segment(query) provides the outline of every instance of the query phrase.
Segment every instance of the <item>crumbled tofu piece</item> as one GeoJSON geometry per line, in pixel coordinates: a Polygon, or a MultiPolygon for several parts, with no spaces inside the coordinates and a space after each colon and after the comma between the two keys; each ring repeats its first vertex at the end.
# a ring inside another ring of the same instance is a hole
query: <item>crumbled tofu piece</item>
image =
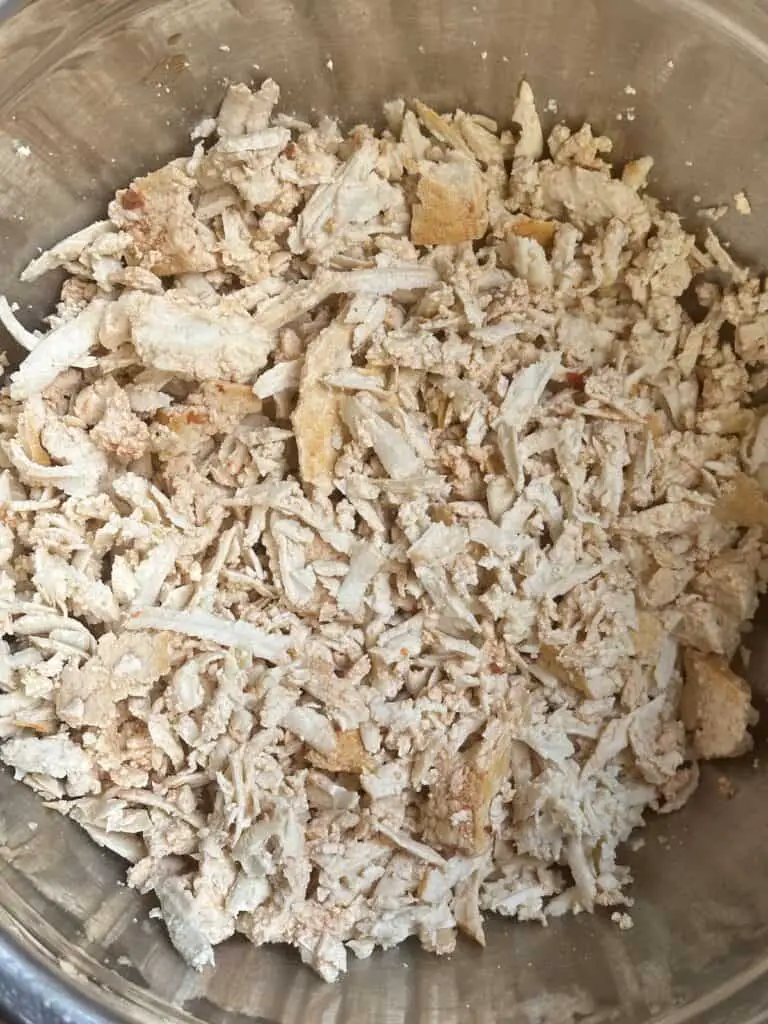
{"type": "Polygon", "coordinates": [[[755,479],[742,474],[737,474],[733,481],[720,496],[713,509],[714,516],[723,523],[729,523],[740,526],[768,526],[768,500],[759,484],[755,479]]]}
{"type": "Polygon", "coordinates": [[[502,728],[490,729],[482,740],[463,757],[446,759],[441,775],[431,790],[425,810],[425,835],[439,845],[454,849],[467,856],[476,856],[486,851],[490,843],[490,813],[491,805],[509,771],[510,749],[509,734],[502,728]]]}
{"type": "Polygon", "coordinates": [[[632,187],[621,181],[607,177],[600,172],[576,166],[562,166],[545,169],[540,175],[544,209],[559,219],[570,218],[577,227],[592,226],[603,224],[614,218],[628,225],[635,234],[644,235],[650,227],[650,216],[643,201],[632,187]]]}
{"type": "Polygon", "coordinates": [[[542,248],[549,249],[552,245],[560,223],[555,220],[540,220],[532,218],[524,218],[511,223],[508,228],[510,233],[521,238],[530,238],[537,242],[542,248]]]}
{"type": "Polygon", "coordinates": [[[337,734],[333,748],[328,752],[323,752],[319,750],[310,750],[307,755],[307,759],[317,768],[330,772],[359,773],[370,769],[373,764],[373,759],[363,746],[359,731],[355,730],[350,730],[337,734]]]}
{"type": "Polygon", "coordinates": [[[745,192],[741,191],[733,195],[734,205],[736,210],[740,215],[745,216],[751,215],[752,211],[752,206],[745,192]]]}
{"type": "Polygon", "coordinates": [[[697,211],[699,215],[715,222],[719,221],[728,214],[729,208],[727,205],[718,205],[718,206],[702,208],[701,210],[697,211]]]}
{"type": "Polygon", "coordinates": [[[52,736],[39,737],[18,737],[10,739],[0,747],[3,761],[15,769],[17,776],[21,778],[30,773],[66,780],[68,794],[75,797],[88,793],[98,793],[101,788],[93,762],[84,749],[64,734],[52,736]]]}
{"type": "Polygon", "coordinates": [[[611,915],[611,921],[617,925],[622,932],[633,928],[634,924],[633,918],[629,914],[622,912],[613,912],[611,915]]]}
{"type": "Polygon", "coordinates": [[[227,308],[216,310],[196,307],[186,301],[169,296],[132,293],[126,305],[132,341],[144,364],[151,368],[201,380],[221,379],[241,382],[252,379],[265,364],[274,342],[247,314],[227,308]]]}
{"type": "Polygon", "coordinates": [[[213,239],[208,228],[197,219],[190,196],[196,182],[178,166],[171,164],[133,182],[129,188],[119,192],[110,209],[110,216],[113,223],[131,237],[131,256],[136,265],[143,267],[162,277],[192,272],[202,273],[216,269],[218,264],[212,244],[213,239]]]}
{"type": "Polygon", "coordinates": [[[97,343],[99,329],[107,304],[104,299],[95,299],[78,316],[51,330],[38,341],[23,361],[17,371],[11,375],[11,394],[14,399],[19,400],[38,394],[54,381],[59,375],[87,356],[97,343]]]}
{"type": "Polygon", "coordinates": [[[751,749],[752,743],[748,728],[756,722],[756,715],[752,706],[749,685],[730,669],[726,661],[718,655],[706,654],[687,649],[684,658],[685,680],[681,701],[681,714],[687,729],[692,733],[695,751],[701,758],[708,759],[739,756],[751,749]]]}
{"type": "Polygon", "coordinates": [[[543,131],[536,107],[533,91],[529,83],[524,79],[520,85],[516,102],[512,115],[512,121],[520,126],[520,136],[515,146],[515,156],[535,160],[540,159],[543,153],[544,147],[543,131]]]}
{"type": "Polygon", "coordinates": [[[174,945],[190,966],[199,970],[214,963],[213,947],[200,925],[194,899],[179,879],[170,877],[157,885],[156,890],[159,899],[163,917],[174,945]]]}
{"type": "Polygon", "coordinates": [[[321,332],[308,346],[304,359],[299,385],[299,395],[292,419],[298,447],[300,469],[303,480],[327,494],[332,490],[334,469],[343,441],[342,424],[339,410],[340,396],[325,384],[325,378],[334,372],[351,366],[352,326],[333,324],[321,332]]]}
{"type": "Polygon", "coordinates": [[[622,182],[637,191],[642,190],[647,184],[649,175],[653,167],[654,162],[651,157],[645,156],[629,162],[625,164],[622,173],[622,182]]]}
{"type": "Polygon", "coordinates": [[[325,717],[308,707],[294,707],[284,717],[281,724],[288,730],[298,736],[311,747],[323,754],[332,755],[336,746],[336,737],[332,727],[325,717]]]}

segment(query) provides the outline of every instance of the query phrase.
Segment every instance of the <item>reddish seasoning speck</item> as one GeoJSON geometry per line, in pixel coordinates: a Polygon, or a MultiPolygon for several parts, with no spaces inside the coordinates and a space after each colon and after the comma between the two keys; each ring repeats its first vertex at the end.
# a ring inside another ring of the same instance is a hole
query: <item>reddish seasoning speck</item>
{"type": "Polygon", "coordinates": [[[121,202],[124,209],[131,210],[141,209],[145,204],[144,197],[138,192],[131,188],[127,188],[121,197],[121,202]]]}

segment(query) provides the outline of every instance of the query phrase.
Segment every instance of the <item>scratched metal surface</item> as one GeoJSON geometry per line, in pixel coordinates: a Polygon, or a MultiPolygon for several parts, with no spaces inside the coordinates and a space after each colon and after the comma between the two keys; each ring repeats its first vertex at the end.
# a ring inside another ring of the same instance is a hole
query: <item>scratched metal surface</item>
{"type": "MultiPolygon", "coordinates": [[[[35,326],[53,295],[53,283],[22,289],[15,276],[38,247],[97,217],[114,187],[188,147],[187,128],[216,107],[225,81],[273,75],[284,87],[285,106],[301,113],[343,113],[348,121],[377,117],[382,98],[418,94],[436,107],[464,106],[506,119],[520,73],[528,74],[542,99],[554,98],[569,121],[588,117],[617,140],[617,157],[651,151],[656,155],[655,190],[691,214],[695,192],[710,206],[746,188],[755,216],[722,222],[736,252],[767,263],[768,178],[763,174],[768,156],[768,19],[765,4],[742,0],[560,0],[377,0],[32,0],[0,28],[0,290],[19,301],[29,326],[35,326]],[[20,142],[32,149],[26,160],[15,151],[20,142]]],[[[216,969],[196,976],[172,952],[160,925],[146,916],[150,905],[118,884],[123,867],[71,824],[44,810],[30,792],[0,774],[0,1006],[22,1024],[210,1021],[219,1024],[542,1024],[684,1024],[757,1024],[768,1019],[768,767],[751,759],[706,773],[700,793],[682,814],[650,823],[645,847],[632,857],[637,880],[634,930],[622,934],[604,917],[558,921],[546,929],[493,921],[486,952],[463,944],[450,960],[433,959],[410,945],[354,964],[347,979],[327,987],[281,949],[257,950],[235,941],[221,948],[216,969]],[[727,801],[718,788],[717,774],[728,774],[737,795],[727,801]]],[[[765,623],[756,629],[753,684],[765,690],[768,644],[765,623]]]]}

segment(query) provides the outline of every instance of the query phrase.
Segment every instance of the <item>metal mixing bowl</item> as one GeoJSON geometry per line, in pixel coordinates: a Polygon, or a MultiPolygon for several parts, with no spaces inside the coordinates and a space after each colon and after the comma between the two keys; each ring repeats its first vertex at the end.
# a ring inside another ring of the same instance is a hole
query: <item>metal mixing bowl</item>
{"type": "MultiPolygon", "coordinates": [[[[710,206],[745,188],[753,203],[753,217],[730,216],[720,225],[740,256],[767,263],[768,181],[762,173],[768,151],[768,8],[754,0],[432,0],[31,0],[0,27],[0,230],[3,256],[1,290],[21,303],[23,318],[33,326],[54,297],[55,281],[24,289],[16,275],[36,250],[100,215],[109,194],[129,178],[188,149],[188,127],[217,107],[225,81],[273,76],[283,85],[284,110],[338,113],[348,122],[377,118],[383,98],[417,94],[437,108],[465,107],[508,120],[519,75],[529,75],[541,101],[557,100],[560,116],[579,123],[585,116],[616,139],[617,159],[650,151],[657,157],[653,188],[695,221],[695,193],[710,206]]],[[[636,875],[634,929],[621,933],[606,915],[558,921],[546,929],[494,920],[485,952],[462,943],[454,956],[440,961],[409,945],[355,964],[343,982],[327,987],[283,949],[255,949],[235,940],[219,950],[217,968],[198,976],[184,968],[142,898],[118,884],[124,867],[72,824],[45,810],[29,790],[0,774],[0,1001],[9,1019],[30,1023],[215,1021],[221,1024],[398,1024],[638,1022],[750,1024],[768,1020],[768,766],[749,758],[705,771],[700,792],[681,814],[649,823],[643,848],[629,855],[636,875]],[[731,800],[724,795],[723,774],[736,792],[731,800]]],[[[768,620],[753,633],[752,681],[760,699],[768,656],[768,620]]]]}

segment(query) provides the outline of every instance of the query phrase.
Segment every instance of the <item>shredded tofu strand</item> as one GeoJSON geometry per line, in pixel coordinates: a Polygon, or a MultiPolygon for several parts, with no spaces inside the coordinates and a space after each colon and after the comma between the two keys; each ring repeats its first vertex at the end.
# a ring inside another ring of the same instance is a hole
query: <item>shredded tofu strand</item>
{"type": "Polygon", "coordinates": [[[245,622],[230,622],[198,610],[190,612],[161,609],[148,609],[135,614],[126,621],[125,628],[131,630],[157,629],[173,631],[204,640],[210,640],[225,647],[232,647],[248,651],[258,657],[275,662],[282,659],[289,645],[287,638],[269,636],[245,622]]]}

